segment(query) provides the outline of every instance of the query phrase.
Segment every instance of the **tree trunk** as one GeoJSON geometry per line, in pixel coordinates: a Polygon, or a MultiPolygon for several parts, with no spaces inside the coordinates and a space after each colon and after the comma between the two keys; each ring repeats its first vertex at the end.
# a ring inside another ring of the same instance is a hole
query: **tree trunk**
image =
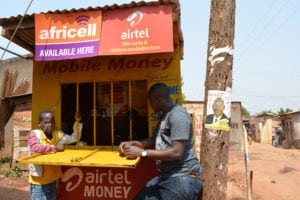
{"type": "MultiPolygon", "coordinates": [[[[204,111],[203,115],[205,120],[207,114],[208,96],[209,90],[226,91],[231,95],[232,81],[232,73],[233,57],[232,52],[234,44],[235,5],[235,0],[211,0],[211,2],[208,48],[207,53],[207,65],[205,87],[204,111]]],[[[201,149],[200,158],[203,169],[203,177],[204,181],[203,196],[203,200],[222,200],[226,199],[228,162],[229,140],[229,135],[230,131],[226,130],[206,129],[203,122],[203,131],[201,143],[201,149]]],[[[229,104],[231,104],[231,99],[229,104]]]]}

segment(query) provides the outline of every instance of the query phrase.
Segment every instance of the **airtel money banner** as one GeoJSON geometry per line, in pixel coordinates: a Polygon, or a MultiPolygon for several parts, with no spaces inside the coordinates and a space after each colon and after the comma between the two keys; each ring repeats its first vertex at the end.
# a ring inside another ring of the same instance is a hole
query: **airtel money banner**
{"type": "Polygon", "coordinates": [[[99,51],[101,27],[102,13],[101,11],[90,11],[86,12],[81,12],[57,14],[35,14],[35,60],[41,61],[48,60],[59,60],[80,58],[97,56],[99,51]]]}

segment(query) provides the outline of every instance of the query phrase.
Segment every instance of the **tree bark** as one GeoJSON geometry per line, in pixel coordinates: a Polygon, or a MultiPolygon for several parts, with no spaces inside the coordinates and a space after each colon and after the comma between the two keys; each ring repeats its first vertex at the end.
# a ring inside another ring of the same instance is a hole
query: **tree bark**
{"type": "MultiPolygon", "coordinates": [[[[233,57],[232,52],[234,44],[235,7],[235,0],[211,0],[208,47],[207,52],[207,63],[205,87],[204,113],[203,114],[205,120],[207,113],[208,91],[211,90],[217,90],[231,92],[232,84],[232,73],[233,57]]],[[[203,197],[199,197],[207,200],[219,200],[226,199],[228,162],[229,140],[229,135],[230,131],[206,129],[203,122],[203,132],[201,142],[201,147],[200,158],[203,169],[203,176],[204,182],[203,193],[203,197]]]]}

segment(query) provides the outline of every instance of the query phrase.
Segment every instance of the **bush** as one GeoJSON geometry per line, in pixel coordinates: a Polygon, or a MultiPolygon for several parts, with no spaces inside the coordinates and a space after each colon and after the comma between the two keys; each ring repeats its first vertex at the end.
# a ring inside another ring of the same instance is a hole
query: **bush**
{"type": "Polygon", "coordinates": [[[11,157],[7,156],[1,156],[0,161],[0,175],[3,175],[7,177],[21,177],[22,174],[20,168],[17,163],[13,163],[12,167],[11,164],[11,157]]]}
{"type": "Polygon", "coordinates": [[[0,162],[1,164],[8,163],[12,160],[11,159],[9,156],[2,157],[1,155],[0,162]]]}

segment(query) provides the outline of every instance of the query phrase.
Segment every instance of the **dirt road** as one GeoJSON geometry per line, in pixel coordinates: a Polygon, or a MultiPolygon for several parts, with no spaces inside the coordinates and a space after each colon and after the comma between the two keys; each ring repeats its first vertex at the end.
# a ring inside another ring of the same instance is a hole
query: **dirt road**
{"type": "MultiPolygon", "coordinates": [[[[252,200],[294,200],[299,199],[300,177],[300,150],[296,149],[287,149],[275,148],[268,144],[253,143],[249,147],[250,170],[253,170],[253,179],[252,200]]],[[[227,200],[247,200],[247,193],[245,172],[244,155],[243,151],[230,151],[229,156],[228,169],[227,200]]],[[[12,200],[21,199],[25,200],[29,199],[28,183],[26,178],[11,179],[13,178],[0,177],[0,197],[4,200],[12,200]]]]}
{"type": "MultiPolygon", "coordinates": [[[[255,200],[294,200],[299,199],[300,177],[300,149],[288,149],[276,148],[268,144],[252,143],[249,147],[249,160],[250,168],[253,172],[252,199],[255,200]]],[[[240,151],[230,151],[228,167],[228,192],[227,199],[234,200],[246,200],[247,196],[244,157],[244,153],[240,151]]]]}

